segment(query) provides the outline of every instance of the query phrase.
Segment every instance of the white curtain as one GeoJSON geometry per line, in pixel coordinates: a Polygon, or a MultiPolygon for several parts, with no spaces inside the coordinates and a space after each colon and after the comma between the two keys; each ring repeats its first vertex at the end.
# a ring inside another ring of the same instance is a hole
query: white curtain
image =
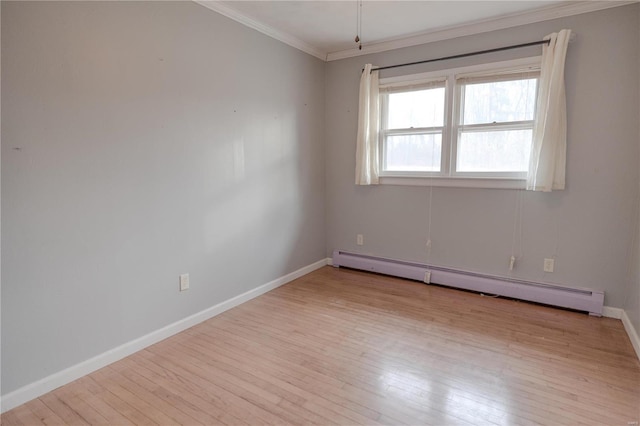
{"type": "Polygon", "coordinates": [[[362,73],[360,85],[358,125],[356,155],[356,176],[355,183],[359,185],[379,184],[378,146],[379,118],[379,71],[371,71],[373,65],[367,64],[362,73]]]}
{"type": "Polygon", "coordinates": [[[549,44],[543,46],[541,69],[538,91],[537,108],[537,117],[534,125],[532,147],[526,189],[536,191],[548,191],[565,189],[566,139],[566,107],[564,74],[565,58],[571,30],[564,29],[557,33],[552,33],[543,39],[550,40],[549,44]]]}

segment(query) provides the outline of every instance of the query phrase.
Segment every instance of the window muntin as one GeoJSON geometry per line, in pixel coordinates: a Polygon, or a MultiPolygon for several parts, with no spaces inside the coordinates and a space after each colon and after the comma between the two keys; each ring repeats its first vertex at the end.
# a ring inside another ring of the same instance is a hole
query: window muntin
{"type": "Polygon", "coordinates": [[[535,110],[540,57],[425,74],[382,79],[380,89],[381,102],[380,161],[381,177],[387,177],[489,178],[524,179],[528,169],[535,110]]]}

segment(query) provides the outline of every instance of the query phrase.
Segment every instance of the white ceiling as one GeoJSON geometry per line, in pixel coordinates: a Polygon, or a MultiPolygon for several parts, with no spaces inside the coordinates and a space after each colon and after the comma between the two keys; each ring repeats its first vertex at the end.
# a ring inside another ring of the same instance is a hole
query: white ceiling
{"type": "Polygon", "coordinates": [[[293,46],[326,60],[336,59],[398,47],[481,32],[626,4],[631,2],[599,1],[515,1],[511,0],[493,1],[476,0],[472,1],[384,1],[364,0],[362,6],[362,30],[360,35],[363,45],[361,52],[354,41],[357,30],[358,0],[340,1],[237,1],[195,1],[293,46]]]}

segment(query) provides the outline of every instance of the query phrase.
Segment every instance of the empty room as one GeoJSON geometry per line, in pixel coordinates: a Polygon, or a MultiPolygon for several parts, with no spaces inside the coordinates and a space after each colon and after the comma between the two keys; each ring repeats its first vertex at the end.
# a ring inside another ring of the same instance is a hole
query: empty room
{"type": "Polygon", "coordinates": [[[427,425],[639,425],[640,413],[640,3],[632,1],[1,1],[1,125],[0,416],[2,425],[70,424],[135,425],[380,424],[427,425]]]}

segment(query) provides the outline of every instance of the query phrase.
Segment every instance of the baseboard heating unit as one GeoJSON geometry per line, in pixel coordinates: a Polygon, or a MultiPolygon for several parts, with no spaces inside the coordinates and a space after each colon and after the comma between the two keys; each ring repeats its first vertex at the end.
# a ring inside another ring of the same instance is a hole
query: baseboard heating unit
{"type": "Polygon", "coordinates": [[[416,263],[334,250],[332,261],[334,267],[346,267],[414,280],[484,293],[495,294],[506,297],[588,312],[590,315],[601,316],[603,311],[604,297],[604,292],[595,290],[564,287],[552,284],[541,283],[487,275],[416,263]]]}

